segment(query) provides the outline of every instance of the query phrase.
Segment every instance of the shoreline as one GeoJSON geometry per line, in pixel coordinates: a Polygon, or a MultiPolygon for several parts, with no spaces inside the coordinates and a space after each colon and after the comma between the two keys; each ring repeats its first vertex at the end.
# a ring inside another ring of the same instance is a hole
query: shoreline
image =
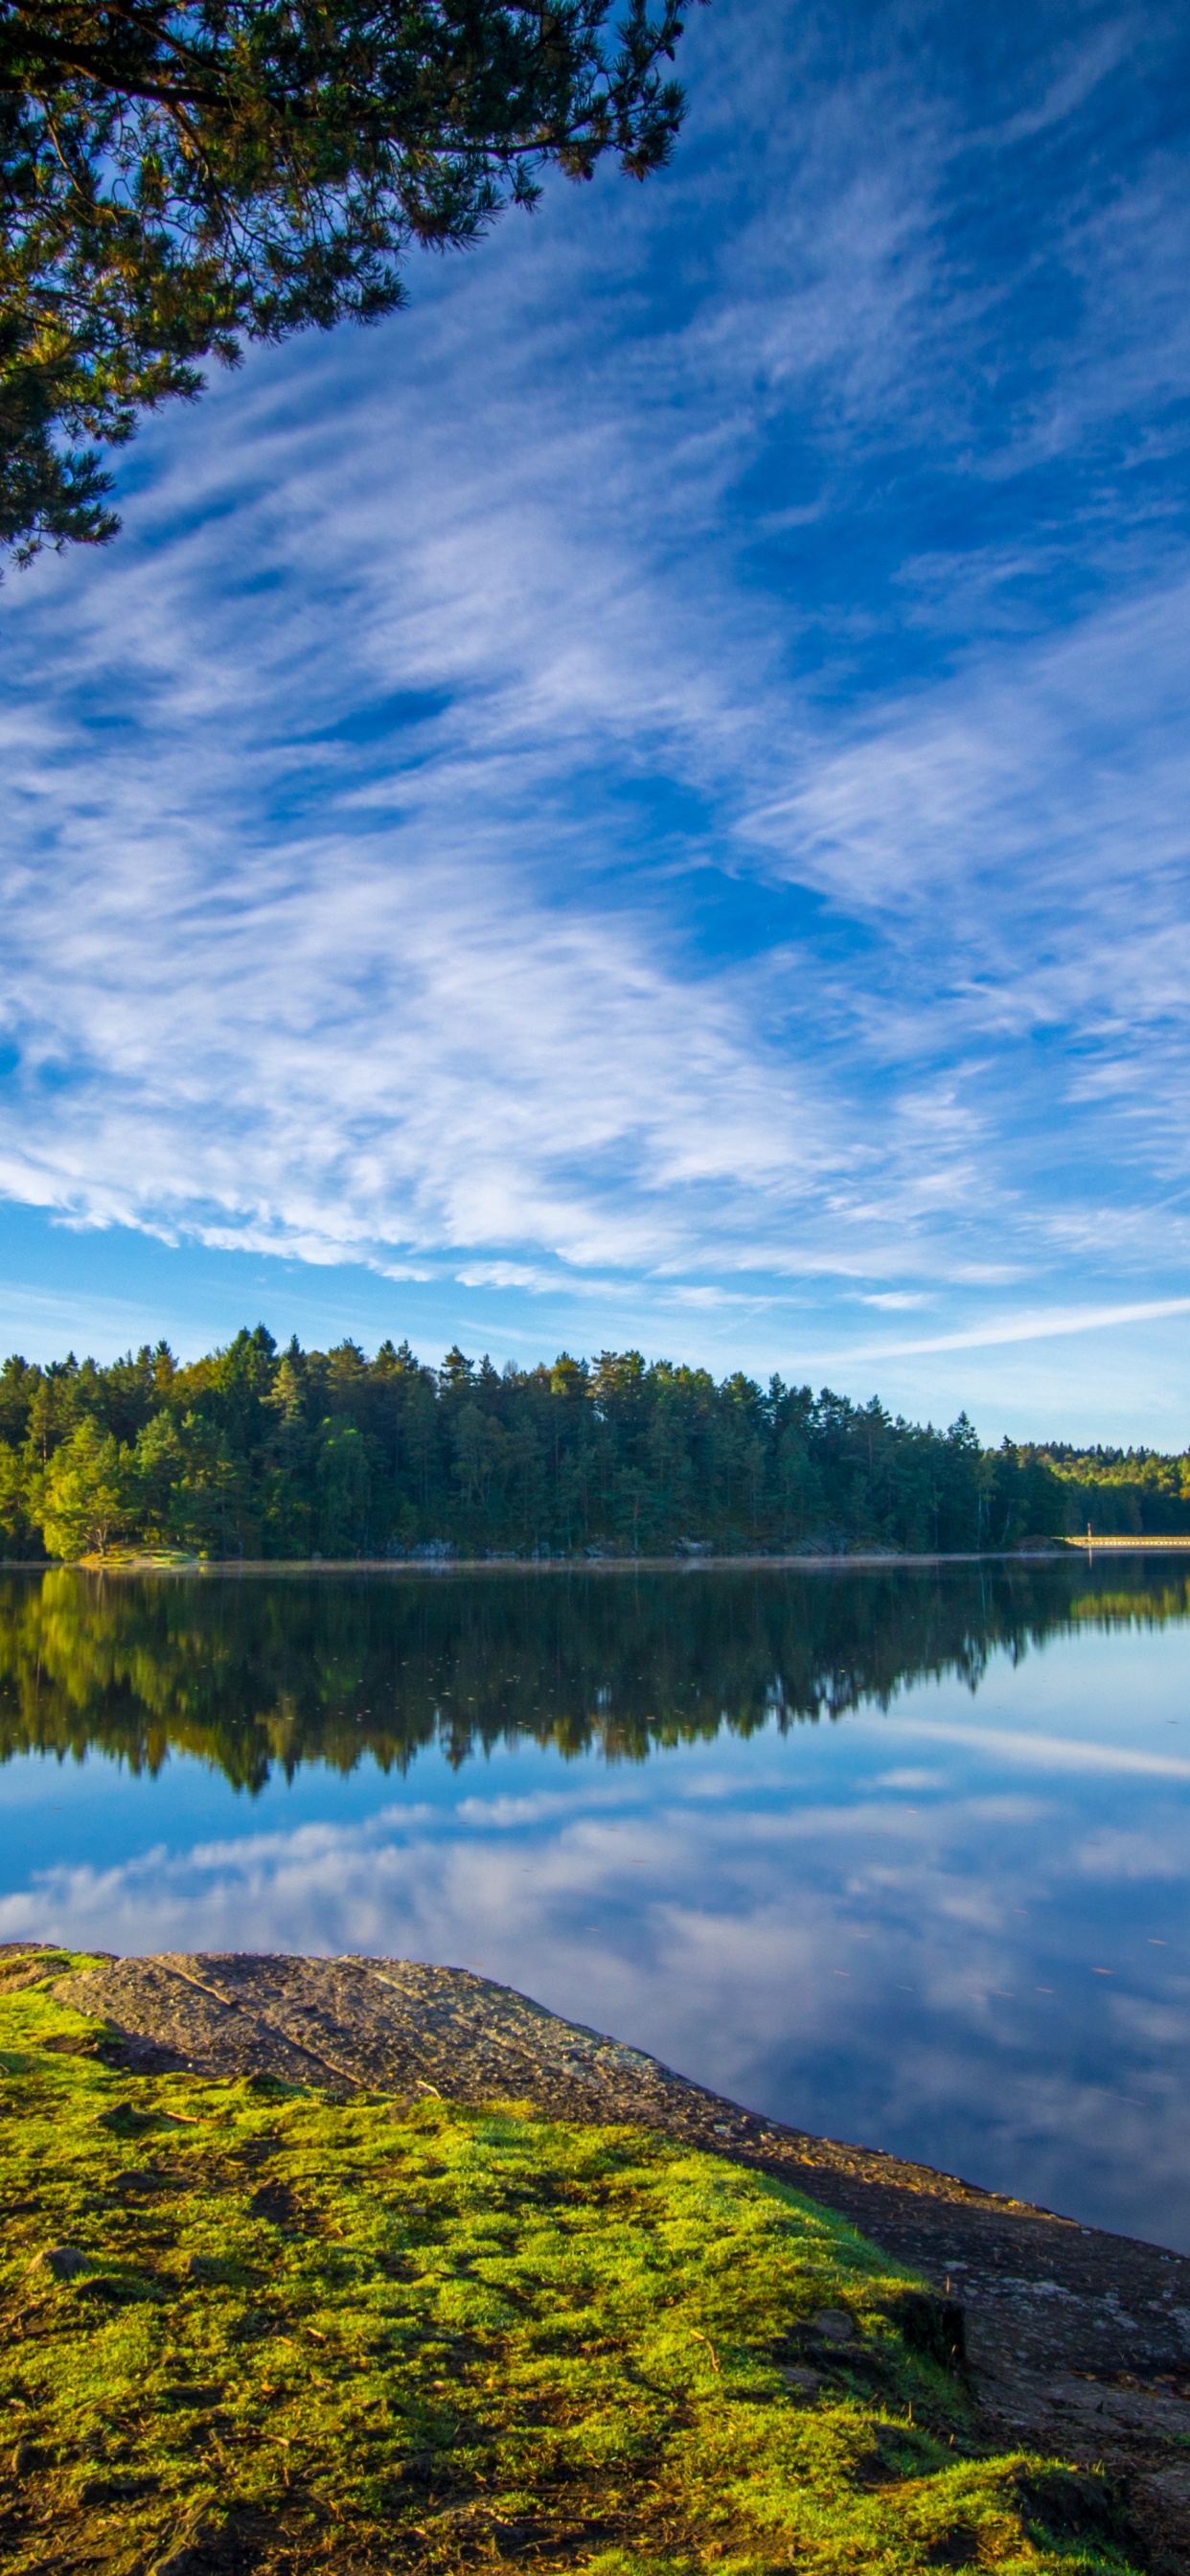
{"type": "Polygon", "coordinates": [[[1190,1553],[1190,1535],[1061,1539],[1047,1546],[994,1550],[916,1553],[875,1550],[777,1554],[617,1555],[531,1557],[355,1558],[264,1559],[163,1556],[151,1552],[75,1559],[0,1559],[0,1571],[45,1573],[72,1570],[91,1575],[229,1576],[310,1577],[383,1574],[395,1578],[459,1576],[672,1574],[684,1576],[718,1572],[834,1572],[930,1571],[953,1566],[1053,1564],[1103,1554],[1177,1555],[1190,1553]]]}

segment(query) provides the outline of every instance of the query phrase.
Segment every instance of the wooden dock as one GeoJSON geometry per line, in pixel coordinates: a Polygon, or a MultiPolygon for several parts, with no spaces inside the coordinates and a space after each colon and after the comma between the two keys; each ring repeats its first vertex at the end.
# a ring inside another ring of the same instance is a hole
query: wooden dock
{"type": "Polygon", "coordinates": [[[1089,1533],[1083,1536],[1064,1538],[1060,1543],[1085,1553],[1104,1551],[1126,1552],[1143,1551],[1190,1551],[1190,1534],[1116,1534],[1102,1535],[1089,1533]]]}

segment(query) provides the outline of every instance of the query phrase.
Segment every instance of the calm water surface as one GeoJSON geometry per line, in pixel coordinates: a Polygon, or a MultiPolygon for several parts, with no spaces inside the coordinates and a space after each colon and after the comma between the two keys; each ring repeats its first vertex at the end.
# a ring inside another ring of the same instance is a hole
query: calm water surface
{"type": "Polygon", "coordinates": [[[99,1579],[68,1571],[0,1576],[0,1938],[34,1934],[128,1952],[177,1947],[389,1952],[472,1966],[636,2044],[766,2113],[919,2158],[1109,2226],[1190,2250],[1190,1589],[1177,1559],[914,1571],[295,1576],[99,1579]]]}

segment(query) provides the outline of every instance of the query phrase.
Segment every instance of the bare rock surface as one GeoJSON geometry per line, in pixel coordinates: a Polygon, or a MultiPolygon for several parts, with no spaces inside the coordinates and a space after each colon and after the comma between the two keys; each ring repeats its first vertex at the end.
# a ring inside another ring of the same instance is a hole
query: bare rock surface
{"type": "Polygon", "coordinates": [[[58,1980],[60,1998],[109,2022],[113,2048],[130,2073],[185,2068],[214,2076],[267,2075],[338,2090],[440,2095],[466,2105],[515,2098],[567,2119],[640,2122],[684,2143],[750,2164],[842,2214],[964,2309],[968,2372],[990,2439],[1045,2448],[1083,2462],[1103,2461],[1122,2480],[1152,2567],[1182,2576],[1190,2566],[1190,2257],[1082,2225],[928,2168],[771,2122],[689,2081],[649,2055],[556,2016],[521,1994],[467,1971],[379,1957],[310,1958],[233,1953],[120,1958],[58,1980]]]}

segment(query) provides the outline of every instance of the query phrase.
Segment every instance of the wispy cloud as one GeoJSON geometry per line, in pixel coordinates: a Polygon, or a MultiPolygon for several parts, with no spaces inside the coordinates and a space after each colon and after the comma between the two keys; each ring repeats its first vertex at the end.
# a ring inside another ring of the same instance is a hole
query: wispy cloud
{"type": "Polygon", "coordinates": [[[729,7],[689,31],[693,124],[672,173],[648,191],[554,189],[535,223],[511,222],[466,265],[417,276],[414,312],[387,330],[261,355],[194,414],[154,426],[129,465],[128,534],[102,563],[46,564],[3,594],[11,656],[0,1024],[11,1045],[0,1188],[70,1220],[287,1253],[534,1300],[583,1286],[666,1314],[774,1308],[806,1282],[853,1356],[972,1349],[1176,1312],[1190,1246],[1185,1148],[1187,555],[1181,405],[1190,364],[1184,289],[1190,194],[1150,100],[1176,55],[1175,17],[1048,19],[1003,73],[976,75],[957,23],[922,19],[914,49],[864,14],[847,31],[729,7]],[[936,1337],[867,1342],[854,1289],[874,1299],[941,1298],[936,1337]],[[998,1275],[1012,1310],[981,1324],[971,1294],[998,1275]]]}
{"type": "MultiPolygon", "coordinates": [[[[918,1339],[853,1342],[847,1346],[847,1355],[854,1360],[962,1349],[977,1349],[1067,1336],[1125,1325],[1154,1321],[1190,1312],[1190,1297],[1095,1308],[1063,1308],[994,1319],[953,1332],[918,1339]]],[[[899,1304],[917,1301],[869,1298],[865,1303],[899,1304]]],[[[824,1365],[836,1354],[819,1354],[824,1365]]]]}

